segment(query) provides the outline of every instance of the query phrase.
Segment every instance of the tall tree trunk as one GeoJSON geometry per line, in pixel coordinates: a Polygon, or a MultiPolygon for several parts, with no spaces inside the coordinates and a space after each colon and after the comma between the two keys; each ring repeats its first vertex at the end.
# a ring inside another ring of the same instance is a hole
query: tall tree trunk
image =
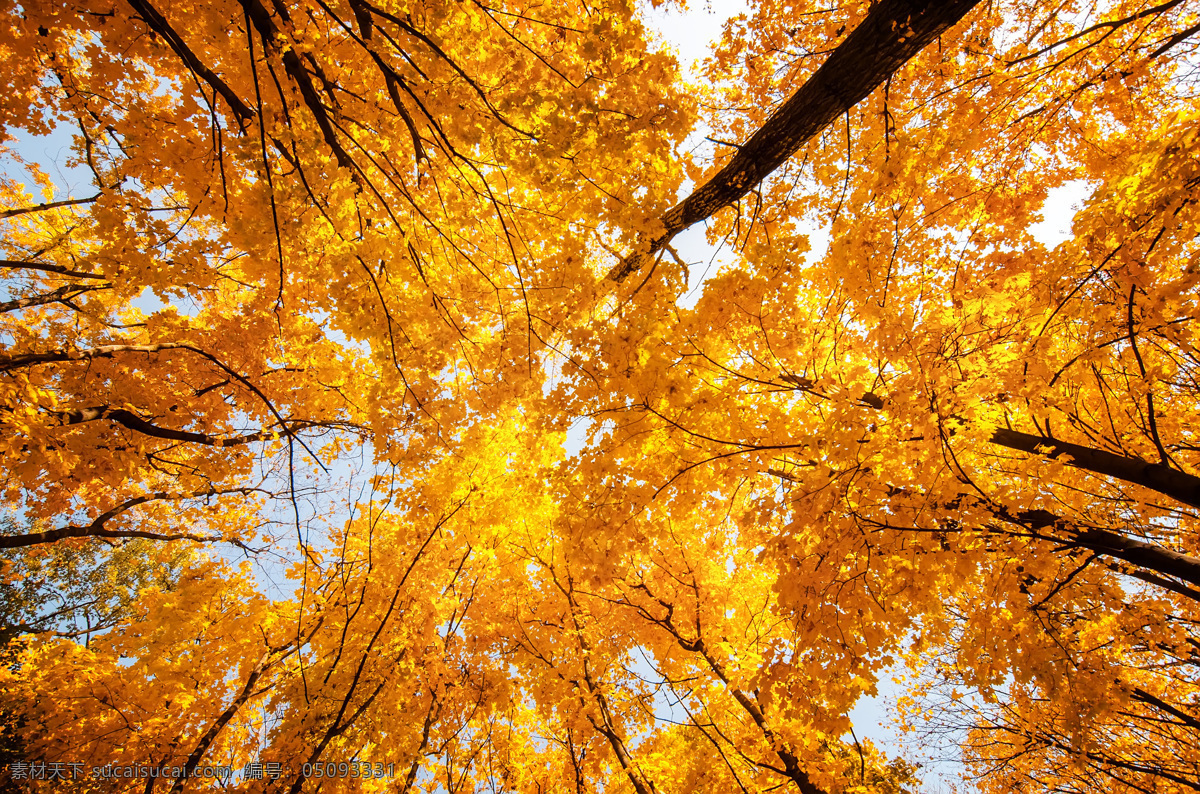
{"type": "Polygon", "coordinates": [[[932,41],[960,20],[980,0],[944,0],[937,2],[914,0],[883,0],[872,7],[861,24],[845,38],[825,63],[783,104],[716,175],[662,217],[665,230],[655,237],[646,238],[607,275],[610,280],[621,282],[670,242],[676,234],[742,198],[840,115],[851,109],[932,41]]]}
{"type": "Polygon", "coordinates": [[[991,443],[1012,449],[1053,458],[1069,455],[1067,464],[1075,468],[1116,478],[1154,490],[1190,507],[1200,507],[1200,478],[1170,467],[1054,439],[1001,428],[994,431],[990,439],[991,443]]]}

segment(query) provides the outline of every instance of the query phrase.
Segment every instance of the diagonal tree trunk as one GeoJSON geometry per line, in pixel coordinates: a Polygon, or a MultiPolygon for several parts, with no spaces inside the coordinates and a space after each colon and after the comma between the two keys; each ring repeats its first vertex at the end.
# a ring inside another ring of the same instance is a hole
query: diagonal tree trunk
{"type": "Polygon", "coordinates": [[[1051,438],[999,428],[994,430],[990,440],[992,444],[1053,459],[1062,456],[1071,458],[1065,463],[1071,467],[1115,478],[1154,490],[1190,507],[1200,507],[1200,478],[1177,469],[1131,457],[1124,456],[1051,438]]]}
{"type": "Polygon", "coordinates": [[[883,0],[872,7],[861,24],[847,36],[823,65],[784,103],[715,176],[661,218],[665,228],[659,235],[645,239],[608,274],[609,280],[621,282],[648,261],[678,233],[743,197],[839,116],[852,108],[931,42],[956,23],[980,0],[883,0]]]}
{"type": "MultiPolygon", "coordinates": [[[[995,445],[1052,459],[1064,458],[1062,462],[1069,467],[1120,480],[1156,491],[1184,505],[1200,508],[1200,477],[1163,464],[1153,463],[1136,457],[1121,455],[1049,437],[996,427],[988,441],[995,445]]],[[[813,379],[784,374],[780,379],[799,391],[825,398],[813,379]]],[[[867,392],[858,398],[861,403],[877,410],[883,410],[885,399],[872,392],[867,392]]]]}
{"type": "MultiPolygon", "coordinates": [[[[989,509],[1001,520],[1031,530],[1032,536],[1063,545],[1087,549],[1101,555],[1122,560],[1150,572],[1176,578],[1195,586],[1200,586],[1200,558],[1141,540],[1111,529],[1075,523],[1045,510],[1031,510],[1014,512],[998,505],[989,509]],[[1047,534],[1041,531],[1051,528],[1062,536],[1047,534]]],[[[1192,589],[1175,587],[1172,582],[1156,581],[1152,582],[1167,587],[1197,601],[1200,593],[1192,589]]]]}

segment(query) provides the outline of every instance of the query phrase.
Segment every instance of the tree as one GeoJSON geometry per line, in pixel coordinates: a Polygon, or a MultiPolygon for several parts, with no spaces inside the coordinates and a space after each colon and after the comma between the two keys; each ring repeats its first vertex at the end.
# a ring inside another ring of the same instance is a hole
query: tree
{"type": "MultiPolygon", "coordinates": [[[[1190,657],[1187,635],[1164,627],[1194,619],[1194,475],[1188,426],[1175,423],[1195,412],[1188,325],[1193,313],[1191,130],[1194,120],[1167,74],[1135,89],[1136,101],[1122,102],[1104,89],[1103,68],[1132,80],[1179,67],[1162,59],[1194,30],[1188,17],[1166,23],[1179,4],[1121,13],[1077,35],[1052,32],[1048,44],[1020,40],[1007,54],[982,53],[993,66],[973,79],[962,69],[952,79],[981,84],[975,104],[942,105],[935,69],[894,76],[878,110],[864,110],[857,145],[871,147],[840,174],[811,153],[812,171],[787,174],[716,229],[739,237],[746,260],[666,333],[653,328],[643,345],[656,351],[607,412],[625,438],[620,467],[637,467],[647,481],[692,478],[713,465],[730,471],[691,493],[732,492],[740,475],[754,526],[779,515],[779,530],[755,537],[779,561],[779,586],[801,614],[814,600],[813,573],[832,559],[867,608],[891,612],[897,634],[919,630],[929,639],[946,630],[943,600],[981,575],[992,553],[1009,568],[997,594],[976,596],[961,607],[975,631],[941,640],[966,651],[958,663],[969,686],[995,689],[1011,674],[1073,722],[1072,743],[1051,749],[1077,758],[1088,744],[1089,717],[1098,730],[1147,680],[1121,668],[1155,670],[1190,657]],[[1047,253],[1023,232],[1047,179],[1083,178],[1101,185],[1075,223],[1075,240],[1047,253]],[[794,203],[828,213],[834,239],[821,265],[805,267],[780,210],[798,183],[825,189],[825,203],[804,194],[794,203]],[[1072,625],[1097,614],[1123,617],[1079,649],[1038,613],[1062,597],[1072,625]],[[1070,607],[1071,587],[1085,588],[1089,566],[1108,566],[1101,609],[1070,607]],[[1082,106],[1106,123],[1051,125],[1044,117],[1082,106]],[[975,150],[989,131],[997,145],[964,174],[962,149],[975,150]],[[779,478],[781,493],[750,496],[756,470],[779,478]],[[1146,622],[1152,613],[1163,641],[1145,649],[1146,622]],[[1034,92],[1048,74],[1059,81],[1050,102],[1034,92]],[[1126,137],[1141,122],[1158,129],[1135,144],[1126,137]],[[1149,117],[1166,106],[1179,114],[1164,124],[1149,117]],[[1078,77],[1061,63],[1089,59],[1078,77]],[[1163,598],[1141,582],[1187,599],[1163,598]]],[[[1191,684],[1159,699],[1183,733],[1148,745],[1139,763],[1151,782],[1096,776],[1107,785],[1173,787],[1164,759],[1186,757],[1191,684]]],[[[777,49],[782,23],[764,13],[756,26],[777,49]]],[[[1028,713],[1020,725],[1046,726],[1046,712],[1028,713]]],[[[1117,722],[1136,735],[1135,718],[1127,707],[1117,722]]],[[[1034,761],[1025,779],[1054,779],[1034,761]]],[[[1004,791],[1012,781],[993,774],[991,784],[1004,791]]],[[[878,632],[887,620],[873,613],[869,627],[878,632]]],[[[839,589],[838,604],[854,603],[839,589]]]]}
{"type": "Polygon", "coordinates": [[[235,777],[244,790],[632,791],[913,791],[915,770],[853,734],[848,712],[893,663],[927,664],[932,718],[967,729],[966,756],[982,789],[1173,791],[1194,788],[1200,564],[1197,542],[1196,351],[1197,105],[1191,89],[1200,24],[1195,2],[785,4],[762,0],[728,27],[699,89],[682,85],[671,57],[652,48],[634,5],[249,1],[162,6],[127,3],[7,5],[5,128],[77,127],[75,161],[94,177],[94,194],[62,197],[39,172],[5,184],[1,376],[5,497],[35,527],[0,540],[30,559],[159,554],[188,560],[170,588],[141,587],[86,644],[44,633],[23,639],[19,667],[3,673],[5,711],[20,717],[20,745],[31,761],[154,769],[154,777],[71,780],[71,790],[197,791],[202,768],[281,762],[280,778],[235,777]],[[736,253],[691,310],[678,303],[686,269],[671,237],[699,221],[736,253]],[[1071,182],[1092,188],[1069,241],[1049,250],[1028,231],[1050,191],[1071,182]],[[718,149],[711,159],[680,154],[683,138],[702,113],[718,149]],[[568,456],[562,432],[590,420],[589,444],[568,456]],[[356,459],[346,496],[321,483],[356,459]],[[828,249],[805,257],[811,227],[828,232],[828,249]],[[700,187],[677,202],[685,176],[700,187]]]}
{"type": "MultiPolygon", "coordinates": [[[[136,539],[106,550],[93,545],[80,547],[67,544],[52,544],[42,548],[6,554],[4,576],[9,586],[0,598],[0,617],[6,642],[19,635],[49,631],[61,636],[81,638],[86,645],[87,638],[129,619],[129,612],[137,608],[140,592],[148,588],[171,589],[190,552],[186,547],[154,544],[142,539],[136,539]]],[[[0,522],[7,535],[21,535],[14,520],[7,518],[0,522]]]]}

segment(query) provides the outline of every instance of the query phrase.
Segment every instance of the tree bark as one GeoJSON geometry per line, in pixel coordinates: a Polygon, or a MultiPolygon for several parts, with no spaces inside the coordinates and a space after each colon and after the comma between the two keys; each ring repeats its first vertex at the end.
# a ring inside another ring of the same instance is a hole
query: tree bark
{"type": "Polygon", "coordinates": [[[991,443],[1012,449],[1053,458],[1064,455],[1072,458],[1066,464],[1079,469],[1116,478],[1154,490],[1190,507],[1200,507],[1200,478],[1161,464],[1150,463],[1139,458],[1127,457],[1067,442],[1006,429],[996,429],[990,439],[991,443]]]}
{"type": "MultiPolygon", "coordinates": [[[[1200,477],[1167,466],[1059,440],[1049,437],[1030,434],[1005,428],[995,428],[989,440],[992,444],[1053,459],[1062,456],[1068,456],[1067,466],[1115,478],[1153,490],[1189,506],[1200,508],[1200,477]]],[[[824,397],[816,382],[808,378],[785,374],[779,379],[800,391],[824,397]]],[[[862,403],[881,411],[885,403],[883,398],[871,392],[866,392],[859,398],[862,403]]]]}
{"type": "Polygon", "coordinates": [[[241,125],[255,117],[254,111],[215,73],[191,50],[181,36],[147,0],[128,0],[129,4],[154,33],[164,38],[169,45],[192,72],[225,100],[241,125]]]}
{"type": "Polygon", "coordinates": [[[258,680],[267,667],[269,652],[254,667],[241,691],[219,716],[209,727],[185,762],[184,767],[185,771],[183,776],[177,779],[169,794],[182,794],[187,781],[193,777],[200,762],[220,733],[249,699],[254,696],[254,688],[258,680]]]}
{"type": "Polygon", "coordinates": [[[189,345],[177,343],[162,343],[147,345],[106,345],[87,350],[68,350],[63,348],[33,353],[14,355],[0,354],[0,373],[46,363],[56,363],[86,359],[109,358],[122,353],[144,353],[149,354],[172,350],[189,350],[206,355],[189,345]]]}
{"type": "Polygon", "coordinates": [[[1012,512],[1000,505],[993,513],[1006,522],[1032,530],[1036,536],[1053,542],[1085,548],[1096,553],[1123,560],[1146,570],[1176,578],[1200,587],[1200,559],[1168,548],[1136,539],[1112,530],[1094,526],[1080,525],[1045,510],[1032,510],[1012,512]],[[1062,538],[1044,535],[1040,530],[1052,528],[1064,534],[1062,538]]]}
{"type": "Polygon", "coordinates": [[[1081,546],[1096,552],[1120,559],[1142,568],[1175,577],[1196,586],[1200,586],[1200,559],[1169,549],[1130,538],[1102,528],[1090,527],[1078,530],[1072,539],[1081,546]]]}
{"type": "Polygon", "coordinates": [[[932,41],[960,20],[980,0],[883,0],[872,7],[863,21],[834,51],[827,61],[784,103],[715,176],[661,218],[665,229],[655,237],[642,239],[637,250],[627,256],[607,274],[609,279],[619,283],[636,271],[679,232],[713,215],[718,209],[738,201],[839,116],[853,107],[932,41]]]}
{"type": "Polygon", "coordinates": [[[100,514],[89,526],[69,526],[57,529],[39,532],[12,534],[0,534],[0,549],[18,548],[55,542],[66,539],[95,537],[112,539],[129,538],[144,538],[164,541],[181,540],[191,540],[201,542],[230,542],[243,548],[241,541],[215,536],[209,536],[190,533],[161,533],[148,530],[133,529],[127,530],[110,530],[105,527],[108,521],[136,506],[155,501],[169,501],[237,494],[246,494],[259,490],[254,488],[238,488],[174,494],[166,492],[158,492],[130,499],[100,514]]]}
{"type": "Polygon", "coordinates": [[[86,408],[55,411],[66,426],[102,420],[109,420],[144,435],[167,440],[228,448],[247,444],[262,440],[275,440],[304,429],[333,425],[319,422],[297,421],[279,431],[266,429],[238,436],[223,437],[159,426],[145,420],[128,410],[111,408],[108,404],[86,408]]]}

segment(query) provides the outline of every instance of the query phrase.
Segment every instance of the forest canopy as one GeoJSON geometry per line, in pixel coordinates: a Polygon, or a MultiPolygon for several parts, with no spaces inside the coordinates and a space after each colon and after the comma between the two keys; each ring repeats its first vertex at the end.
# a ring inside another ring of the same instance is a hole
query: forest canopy
{"type": "Polygon", "coordinates": [[[942,735],[960,752],[962,784],[982,792],[1186,792],[1200,789],[1200,0],[751,1],[694,73],[647,26],[648,5],[624,0],[42,0],[1,3],[0,482],[0,786],[11,792],[630,792],[917,793],[925,774],[911,759],[856,732],[850,712],[906,670],[895,714],[921,743],[942,735]],[[64,166],[87,182],[65,191],[19,142],[52,134],[72,141],[64,166]],[[1083,195],[1065,239],[1052,246],[1033,233],[1053,195],[1083,195]],[[699,227],[724,258],[701,277],[677,236],[699,227]]]}

